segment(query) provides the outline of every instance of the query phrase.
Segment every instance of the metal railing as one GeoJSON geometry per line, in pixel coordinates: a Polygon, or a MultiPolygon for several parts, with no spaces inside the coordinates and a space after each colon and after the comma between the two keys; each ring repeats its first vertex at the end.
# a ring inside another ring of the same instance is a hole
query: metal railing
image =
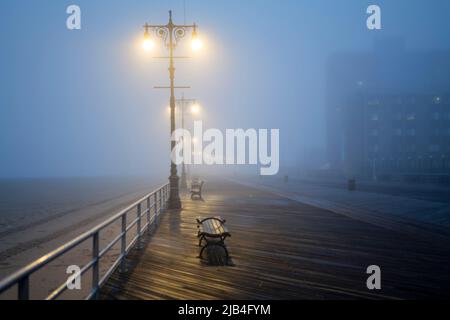
{"type": "MultiPolygon", "coordinates": [[[[125,259],[127,254],[139,241],[145,231],[149,230],[152,225],[157,223],[159,215],[166,207],[170,192],[169,184],[166,184],[149,194],[134,203],[100,224],[63,245],[26,266],[0,282],[0,294],[17,285],[18,289],[18,300],[30,300],[30,276],[37,271],[41,270],[51,262],[77,247],[86,241],[92,238],[92,259],[81,268],[80,277],[88,271],[92,269],[92,283],[90,292],[86,299],[96,299],[100,288],[118,267],[125,272],[125,259]],[[100,233],[101,231],[119,220],[121,221],[121,233],[111,241],[102,249],[100,249],[100,233]],[[99,265],[100,259],[114,247],[120,240],[120,254],[103,276],[101,278],[99,265]],[[127,234],[135,225],[137,229],[136,235],[127,245],[127,234]],[[127,224],[127,215],[136,208],[136,218],[129,224],[127,224]],[[142,225],[143,217],[146,221],[146,225],[142,225]],[[143,204],[146,209],[143,211],[143,204]]],[[[46,300],[54,300],[67,290],[67,281],[58,287],[46,297],[46,300]]]]}

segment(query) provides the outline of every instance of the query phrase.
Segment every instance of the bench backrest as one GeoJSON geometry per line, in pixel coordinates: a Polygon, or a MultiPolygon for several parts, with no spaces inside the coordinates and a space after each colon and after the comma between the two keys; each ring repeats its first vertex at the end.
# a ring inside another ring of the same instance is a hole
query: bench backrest
{"type": "Polygon", "coordinates": [[[202,182],[198,184],[199,183],[195,184],[192,184],[191,189],[192,191],[201,192],[202,190],[203,184],[204,186],[204,181],[200,181],[202,182]]]}

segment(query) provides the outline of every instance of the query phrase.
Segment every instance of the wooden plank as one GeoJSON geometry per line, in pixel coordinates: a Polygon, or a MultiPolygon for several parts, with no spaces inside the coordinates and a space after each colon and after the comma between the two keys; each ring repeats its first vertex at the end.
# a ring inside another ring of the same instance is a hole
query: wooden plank
{"type": "Polygon", "coordinates": [[[143,250],[133,250],[127,262],[129,272],[123,274],[116,272],[101,290],[101,298],[106,299],[304,299],[411,298],[450,297],[450,245],[427,233],[427,237],[414,237],[359,221],[349,217],[286,199],[267,192],[223,181],[208,182],[208,191],[205,195],[205,202],[191,201],[186,194],[183,200],[183,211],[165,213],[157,230],[146,242],[143,250]],[[219,215],[226,219],[233,236],[226,241],[231,257],[229,264],[224,263],[221,248],[208,249],[206,262],[198,259],[197,218],[199,214],[204,217],[219,215]],[[366,267],[375,264],[382,268],[382,290],[376,292],[366,289],[366,267]]]}

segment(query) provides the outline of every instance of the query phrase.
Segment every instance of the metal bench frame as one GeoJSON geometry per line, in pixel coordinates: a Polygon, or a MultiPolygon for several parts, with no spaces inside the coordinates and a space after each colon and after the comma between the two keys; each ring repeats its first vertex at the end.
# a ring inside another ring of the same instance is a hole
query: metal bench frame
{"type": "Polygon", "coordinates": [[[198,184],[193,184],[191,188],[191,200],[194,200],[194,197],[197,196],[198,196],[200,200],[203,199],[202,196],[202,190],[204,183],[204,181],[202,181],[198,184]]]}
{"type": "Polygon", "coordinates": [[[231,235],[228,231],[224,224],[227,221],[219,217],[210,217],[205,219],[197,218],[197,221],[199,230],[198,232],[199,244],[198,246],[202,248],[199,255],[199,258],[202,259],[204,250],[208,247],[213,246],[219,246],[223,248],[226,254],[227,261],[229,257],[229,253],[227,249],[225,244],[225,240],[227,237],[231,237],[231,235]],[[206,232],[203,226],[205,222],[209,221],[214,220],[219,222],[221,227],[223,228],[223,232],[219,233],[212,233],[206,232]],[[206,244],[202,247],[202,241],[206,241],[206,244]]]}

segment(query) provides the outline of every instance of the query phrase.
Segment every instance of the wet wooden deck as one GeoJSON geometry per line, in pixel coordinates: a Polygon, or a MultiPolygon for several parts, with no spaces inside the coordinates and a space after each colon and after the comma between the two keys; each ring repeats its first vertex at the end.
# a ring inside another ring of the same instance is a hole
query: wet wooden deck
{"type": "Polygon", "coordinates": [[[101,299],[343,299],[366,298],[417,298],[450,296],[450,246],[441,239],[415,237],[379,227],[328,211],[286,199],[276,195],[226,181],[208,181],[205,186],[204,202],[185,199],[183,211],[177,212],[166,212],[162,217],[159,225],[152,235],[147,237],[142,249],[130,252],[127,273],[116,272],[102,289],[101,299]],[[195,217],[220,215],[227,220],[227,225],[232,235],[227,241],[231,259],[225,265],[219,248],[210,250],[205,261],[200,261],[197,257],[199,252],[195,217]],[[379,265],[382,270],[382,290],[376,292],[366,289],[366,268],[370,265],[379,265]]]}

